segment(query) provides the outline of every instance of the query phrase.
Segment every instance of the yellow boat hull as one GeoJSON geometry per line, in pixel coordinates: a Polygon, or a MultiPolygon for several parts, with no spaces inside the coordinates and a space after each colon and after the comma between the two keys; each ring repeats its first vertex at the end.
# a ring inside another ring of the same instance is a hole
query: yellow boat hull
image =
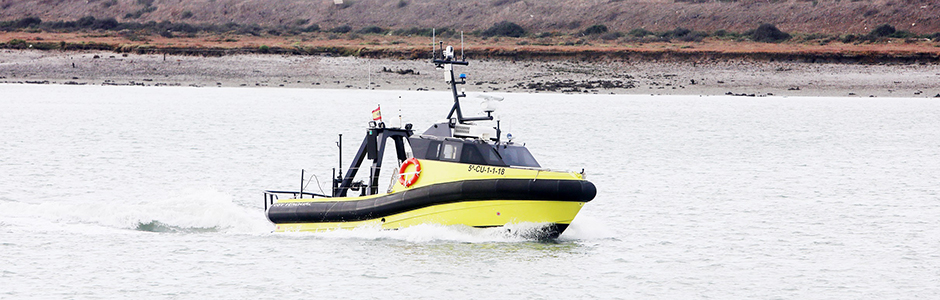
{"type": "Polygon", "coordinates": [[[579,173],[520,168],[484,166],[427,160],[420,160],[421,172],[410,166],[401,173],[420,173],[418,178],[408,186],[397,180],[385,194],[348,197],[285,199],[274,202],[267,212],[268,218],[276,225],[276,232],[318,231],[364,227],[380,227],[384,229],[395,229],[424,224],[461,225],[476,227],[491,227],[519,223],[547,223],[558,231],[549,235],[557,236],[569,225],[584,205],[595,196],[596,188],[579,173]]]}
{"type": "Polygon", "coordinates": [[[360,221],[344,222],[286,223],[276,225],[276,232],[321,231],[341,229],[351,229],[359,227],[380,227],[384,229],[398,229],[423,224],[458,225],[464,225],[476,227],[489,227],[520,223],[544,223],[565,226],[569,225],[583,206],[584,202],[552,201],[491,200],[487,201],[460,202],[437,205],[418,209],[383,217],[360,221]]]}

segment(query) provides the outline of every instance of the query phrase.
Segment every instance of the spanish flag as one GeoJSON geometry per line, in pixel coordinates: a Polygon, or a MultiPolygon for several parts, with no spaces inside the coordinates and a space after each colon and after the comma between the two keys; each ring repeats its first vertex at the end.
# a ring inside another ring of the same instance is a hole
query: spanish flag
{"type": "Polygon", "coordinates": [[[376,121],[382,121],[382,118],[380,108],[380,104],[377,108],[372,111],[373,120],[376,121]]]}

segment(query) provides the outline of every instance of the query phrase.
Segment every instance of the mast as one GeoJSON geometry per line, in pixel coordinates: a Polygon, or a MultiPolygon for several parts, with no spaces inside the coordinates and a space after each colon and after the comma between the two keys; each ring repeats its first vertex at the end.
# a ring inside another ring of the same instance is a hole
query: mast
{"type": "Polygon", "coordinates": [[[461,60],[456,60],[454,50],[452,46],[443,47],[443,42],[440,42],[441,52],[441,56],[439,59],[435,53],[432,61],[437,67],[445,71],[445,82],[449,83],[451,87],[454,103],[446,119],[453,119],[456,113],[457,123],[464,124],[467,122],[493,120],[493,116],[469,117],[464,117],[461,110],[459,99],[467,95],[463,92],[458,92],[457,84],[466,84],[466,75],[461,73],[456,77],[453,65],[458,65],[467,66],[468,63],[463,56],[463,50],[461,50],[461,60]]]}

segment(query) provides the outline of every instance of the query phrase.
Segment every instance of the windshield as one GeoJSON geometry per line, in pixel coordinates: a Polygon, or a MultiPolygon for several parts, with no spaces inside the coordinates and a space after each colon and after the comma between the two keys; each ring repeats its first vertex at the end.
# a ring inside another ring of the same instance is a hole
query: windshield
{"type": "Polygon", "coordinates": [[[503,145],[496,148],[505,163],[511,166],[540,167],[538,163],[528,150],[524,147],[520,146],[511,146],[503,145]]]}
{"type": "Polygon", "coordinates": [[[483,143],[453,139],[438,140],[430,138],[418,137],[411,137],[409,139],[415,158],[455,162],[470,164],[477,164],[497,166],[508,166],[509,164],[503,163],[493,146],[483,143]]]}

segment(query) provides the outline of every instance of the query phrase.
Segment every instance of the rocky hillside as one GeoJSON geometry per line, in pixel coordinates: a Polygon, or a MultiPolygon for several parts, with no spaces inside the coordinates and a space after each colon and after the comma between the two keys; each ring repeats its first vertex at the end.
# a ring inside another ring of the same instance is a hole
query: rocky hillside
{"type": "Polygon", "coordinates": [[[267,26],[306,26],[315,24],[325,29],[346,25],[355,29],[373,25],[385,28],[439,28],[446,27],[467,31],[481,30],[501,21],[510,21],[521,25],[531,32],[576,32],[592,25],[602,24],[614,31],[628,31],[640,28],[653,31],[671,30],[680,27],[704,31],[726,30],[740,32],[755,28],[762,23],[771,23],[788,32],[834,34],[867,33],[879,24],[890,24],[899,29],[919,34],[940,33],[940,2],[933,0],[478,0],[464,1],[442,0],[58,0],[0,0],[0,21],[39,16],[43,21],[76,20],[85,16],[100,18],[114,18],[122,22],[136,22],[161,21],[222,24],[231,22],[267,26]]]}

